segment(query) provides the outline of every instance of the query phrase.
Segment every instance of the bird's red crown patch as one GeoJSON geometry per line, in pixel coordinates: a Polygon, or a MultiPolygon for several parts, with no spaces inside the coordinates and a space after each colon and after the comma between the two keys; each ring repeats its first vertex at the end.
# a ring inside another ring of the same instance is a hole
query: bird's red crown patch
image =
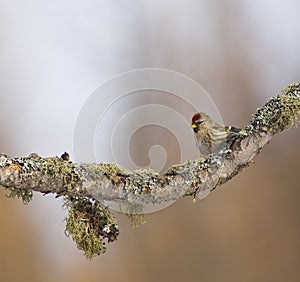
{"type": "Polygon", "coordinates": [[[192,120],[193,122],[199,119],[200,119],[200,115],[201,114],[197,113],[193,115],[192,120]]]}

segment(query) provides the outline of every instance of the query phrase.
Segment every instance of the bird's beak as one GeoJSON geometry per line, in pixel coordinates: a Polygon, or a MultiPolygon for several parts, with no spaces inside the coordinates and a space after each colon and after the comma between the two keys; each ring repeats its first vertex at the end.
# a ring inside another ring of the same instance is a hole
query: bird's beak
{"type": "Polygon", "coordinates": [[[194,122],[191,127],[194,129],[198,127],[197,126],[194,122]]]}

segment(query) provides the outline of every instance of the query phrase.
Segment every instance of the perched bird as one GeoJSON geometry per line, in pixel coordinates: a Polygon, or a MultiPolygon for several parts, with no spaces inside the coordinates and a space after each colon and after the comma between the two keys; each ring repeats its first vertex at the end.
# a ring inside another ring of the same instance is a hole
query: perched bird
{"type": "Polygon", "coordinates": [[[229,140],[235,136],[237,137],[241,129],[229,126],[225,126],[218,123],[213,120],[206,113],[200,112],[193,115],[192,120],[192,124],[191,126],[195,134],[196,144],[200,152],[205,156],[214,153],[218,152],[221,148],[225,146],[229,140]]]}

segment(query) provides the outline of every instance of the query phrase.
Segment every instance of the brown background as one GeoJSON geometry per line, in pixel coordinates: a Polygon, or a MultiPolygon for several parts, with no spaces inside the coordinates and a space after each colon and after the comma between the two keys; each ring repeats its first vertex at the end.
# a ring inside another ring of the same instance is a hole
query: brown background
{"type": "MultiPolygon", "coordinates": [[[[0,281],[73,281],[294,281],[300,281],[300,225],[299,216],[300,187],[298,178],[300,153],[299,147],[300,131],[294,128],[277,136],[265,148],[252,165],[230,182],[210,194],[208,198],[195,204],[188,198],[179,201],[167,209],[146,216],[147,223],[138,229],[132,229],[124,215],[118,215],[121,233],[117,242],[110,245],[106,254],[89,261],[76,249],[72,240],[64,237],[64,215],[60,201],[51,196],[34,195],[34,201],[27,206],[22,205],[20,201],[7,199],[4,190],[0,190],[0,281]]],[[[117,20],[123,16],[132,21],[122,42],[112,36],[104,39],[117,46],[108,54],[112,62],[101,65],[101,55],[93,54],[99,62],[94,65],[84,57],[69,57],[85,72],[92,77],[85,86],[75,75],[69,79],[83,95],[74,106],[66,90],[67,102],[62,102],[59,97],[64,95],[50,85],[61,83],[54,73],[51,81],[32,76],[25,70],[34,64],[20,51],[17,64],[14,60],[13,48],[18,48],[18,42],[12,39],[17,30],[12,28],[12,22],[19,24],[13,9],[22,14],[24,7],[0,1],[3,22],[11,25],[1,27],[4,45],[0,49],[3,58],[1,90],[1,151],[11,155],[26,155],[34,150],[45,156],[59,154],[70,146],[75,115],[87,94],[102,80],[127,69],[156,66],[176,70],[189,76],[202,85],[212,96],[225,122],[239,126],[245,125],[255,110],[289,83],[299,80],[300,69],[298,48],[300,35],[297,1],[286,1],[279,7],[272,3],[262,5],[252,1],[187,1],[178,5],[168,1],[163,4],[148,1],[123,4],[107,4],[103,7],[95,2],[82,10],[97,8],[102,13],[97,20],[101,24],[103,14],[108,13],[116,22],[114,26],[97,27],[112,33],[118,28],[122,29],[123,22],[117,20]],[[37,99],[41,103],[39,107],[47,109],[47,104],[53,101],[52,110],[39,118],[39,127],[31,105],[37,99]],[[35,125],[36,134],[45,132],[44,137],[36,138],[33,132],[30,138],[24,133],[35,125]]],[[[81,8],[77,4],[63,10],[64,16],[76,20],[81,14],[81,8]]],[[[61,15],[59,5],[44,8],[53,12],[53,22],[57,14],[61,15]]],[[[90,25],[82,25],[79,36],[93,26],[93,14],[90,25]]],[[[32,2],[28,11],[35,8],[39,12],[40,6],[32,2]]],[[[101,50],[101,35],[96,43],[101,50]]],[[[70,46],[70,53],[81,52],[74,47],[75,51],[70,46]]],[[[60,68],[59,62],[52,73],[60,68]]],[[[47,64],[41,68],[47,70],[47,64]]]]}

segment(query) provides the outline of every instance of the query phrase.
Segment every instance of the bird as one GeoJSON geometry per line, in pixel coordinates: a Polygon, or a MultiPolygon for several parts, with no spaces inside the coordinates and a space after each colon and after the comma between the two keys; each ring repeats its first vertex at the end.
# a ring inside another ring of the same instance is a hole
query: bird
{"type": "Polygon", "coordinates": [[[192,118],[192,122],[191,126],[194,132],[195,137],[196,141],[196,145],[202,155],[206,157],[214,153],[218,152],[227,145],[229,140],[233,139],[234,137],[238,137],[241,129],[235,127],[222,125],[211,119],[209,115],[203,112],[199,112],[194,114],[192,118]]]}

